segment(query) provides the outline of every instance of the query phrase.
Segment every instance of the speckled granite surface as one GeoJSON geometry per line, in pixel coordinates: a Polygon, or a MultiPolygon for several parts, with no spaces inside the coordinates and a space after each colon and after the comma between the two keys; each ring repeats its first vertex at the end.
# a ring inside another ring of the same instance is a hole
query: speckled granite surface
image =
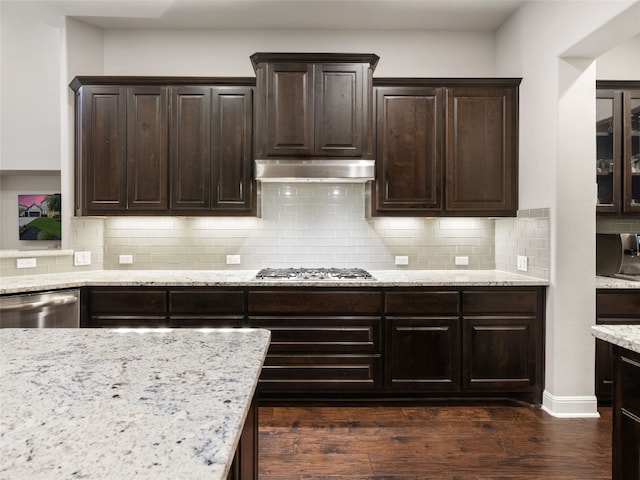
{"type": "Polygon", "coordinates": [[[635,281],[609,277],[597,276],[596,279],[596,289],[640,289],[640,281],[635,281]]]}
{"type": "Polygon", "coordinates": [[[640,353],[640,325],[596,325],[598,326],[591,326],[593,335],[598,338],[632,351],[640,353]]]}
{"type": "Polygon", "coordinates": [[[234,329],[201,331],[188,329],[172,330],[40,329],[21,330],[1,329],[0,399],[0,479],[102,478],[134,479],[225,479],[229,469],[269,343],[269,332],[265,330],[234,329]]]}
{"type": "Polygon", "coordinates": [[[108,270],[88,272],[7,277],[0,278],[0,294],[6,294],[90,286],[252,286],[407,286],[547,286],[549,281],[495,270],[469,270],[465,271],[445,270],[408,270],[404,271],[390,270],[369,272],[374,276],[374,280],[302,281],[254,280],[257,270],[167,270],[159,271],[133,270],[129,271],[108,270]]]}

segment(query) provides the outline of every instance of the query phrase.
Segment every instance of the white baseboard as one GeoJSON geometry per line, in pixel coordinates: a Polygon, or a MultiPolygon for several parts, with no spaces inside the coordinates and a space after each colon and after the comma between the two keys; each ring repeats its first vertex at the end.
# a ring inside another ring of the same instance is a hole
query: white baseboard
{"type": "Polygon", "coordinates": [[[597,410],[597,398],[594,396],[556,396],[545,390],[543,394],[543,399],[542,410],[555,417],[562,418],[597,418],[600,416],[597,410]]]}

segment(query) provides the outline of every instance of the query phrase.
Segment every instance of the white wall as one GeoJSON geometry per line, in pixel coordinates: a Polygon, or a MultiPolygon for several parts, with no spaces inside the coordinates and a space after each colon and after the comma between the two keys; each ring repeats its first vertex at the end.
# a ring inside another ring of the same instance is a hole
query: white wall
{"type": "Polygon", "coordinates": [[[597,80],[631,80],[640,81],[640,35],[637,35],[631,39],[615,46],[597,58],[596,74],[597,80]]]}
{"type": "Polygon", "coordinates": [[[549,207],[551,220],[551,283],[547,303],[546,368],[544,408],[556,416],[587,416],[597,414],[594,393],[594,342],[588,329],[595,321],[595,268],[595,173],[592,160],[595,156],[594,122],[595,114],[595,66],[592,60],[622,40],[630,38],[640,31],[640,22],[635,23],[635,31],[629,31],[627,21],[620,21],[621,28],[611,25],[636,13],[634,2],[530,2],[523,6],[497,34],[497,75],[524,76],[520,92],[520,208],[549,207]],[[568,50],[582,53],[586,58],[563,58],[568,50]],[[592,42],[596,33],[600,42],[592,42]]]}
{"type": "Polygon", "coordinates": [[[33,7],[31,2],[5,1],[0,2],[0,69],[2,73],[0,91],[2,105],[0,137],[0,170],[60,170],[60,106],[59,99],[61,35],[62,17],[47,14],[33,7]]]}
{"type": "Polygon", "coordinates": [[[109,30],[105,32],[105,75],[150,75],[255,76],[249,59],[250,55],[258,51],[356,52],[377,54],[381,59],[374,73],[376,77],[423,76],[429,77],[462,76],[495,76],[495,35],[489,32],[472,32],[328,31],[140,31],[109,30]]]}

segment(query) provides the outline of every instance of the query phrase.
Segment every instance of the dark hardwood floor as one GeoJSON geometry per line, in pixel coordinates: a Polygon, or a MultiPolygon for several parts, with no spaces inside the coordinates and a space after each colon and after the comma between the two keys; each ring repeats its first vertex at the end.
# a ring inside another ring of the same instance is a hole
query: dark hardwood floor
{"type": "Polygon", "coordinates": [[[414,407],[261,407],[259,411],[259,480],[425,480],[551,480],[610,480],[611,450],[611,408],[600,408],[600,419],[557,419],[534,407],[515,405],[468,406],[444,406],[431,405],[414,407]]]}

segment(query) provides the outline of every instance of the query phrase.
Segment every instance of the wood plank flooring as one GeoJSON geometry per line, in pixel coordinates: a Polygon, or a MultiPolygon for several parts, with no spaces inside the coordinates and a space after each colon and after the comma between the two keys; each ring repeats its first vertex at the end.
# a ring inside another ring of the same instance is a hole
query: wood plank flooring
{"type": "Polygon", "coordinates": [[[534,407],[515,405],[465,406],[429,406],[412,407],[260,407],[259,412],[259,480],[511,480],[610,480],[611,450],[611,408],[600,408],[600,419],[557,419],[534,407]]]}

